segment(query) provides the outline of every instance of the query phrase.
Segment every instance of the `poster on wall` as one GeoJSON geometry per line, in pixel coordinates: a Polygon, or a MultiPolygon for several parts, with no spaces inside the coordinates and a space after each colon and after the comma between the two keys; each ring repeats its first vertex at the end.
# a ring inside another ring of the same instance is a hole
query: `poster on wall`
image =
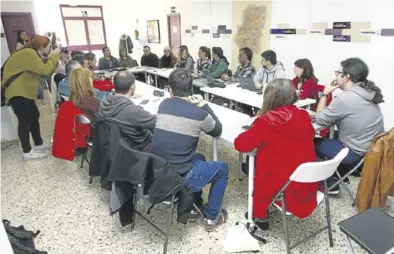
{"type": "Polygon", "coordinates": [[[148,43],[160,43],[160,33],[159,20],[148,20],[147,22],[146,20],[147,31],[147,35],[148,43]]]}

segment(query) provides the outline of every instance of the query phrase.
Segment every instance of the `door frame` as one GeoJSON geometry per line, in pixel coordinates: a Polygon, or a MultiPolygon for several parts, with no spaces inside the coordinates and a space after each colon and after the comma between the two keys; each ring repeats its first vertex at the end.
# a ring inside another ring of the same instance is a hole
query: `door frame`
{"type": "Polygon", "coordinates": [[[171,39],[171,32],[170,21],[170,17],[174,16],[178,16],[179,18],[179,31],[178,29],[180,36],[180,45],[182,45],[181,27],[181,22],[180,13],[174,13],[170,14],[167,14],[167,21],[168,35],[169,45],[168,45],[172,50],[171,39]]]}
{"type": "MultiPolygon", "coordinates": [[[[29,35],[30,37],[36,34],[35,31],[34,21],[31,12],[1,12],[0,14],[3,27],[4,33],[6,35],[6,33],[3,22],[3,16],[27,16],[30,18],[31,22],[31,24],[32,34],[29,35]]],[[[6,38],[9,50],[10,54],[12,50],[12,48],[7,38],[7,36],[6,38]]]]}

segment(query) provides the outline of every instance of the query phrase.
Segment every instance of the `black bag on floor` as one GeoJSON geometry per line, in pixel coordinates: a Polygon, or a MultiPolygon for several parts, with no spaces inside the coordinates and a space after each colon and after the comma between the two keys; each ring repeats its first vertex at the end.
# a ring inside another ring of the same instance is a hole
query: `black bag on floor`
{"type": "Polygon", "coordinates": [[[15,254],[47,254],[47,252],[46,251],[42,251],[35,249],[34,241],[33,240],[40,232],[39,230],[35,232],[31,231],[25,230],[23,225],[16,227],[10,226],[10,222],[5,219],[2,221],[6,232],[13,250],[15,254]]]}

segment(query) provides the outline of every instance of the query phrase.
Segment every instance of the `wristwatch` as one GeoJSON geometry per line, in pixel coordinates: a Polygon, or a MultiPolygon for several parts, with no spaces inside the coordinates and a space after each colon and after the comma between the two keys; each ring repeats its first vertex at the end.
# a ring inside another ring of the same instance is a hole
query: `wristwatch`
{"type": "Polygon", "coordinates": [[[326,98],[330,95],[323,93],[322,93],[320,97],[321,98],[326,97],[326,98]]]}

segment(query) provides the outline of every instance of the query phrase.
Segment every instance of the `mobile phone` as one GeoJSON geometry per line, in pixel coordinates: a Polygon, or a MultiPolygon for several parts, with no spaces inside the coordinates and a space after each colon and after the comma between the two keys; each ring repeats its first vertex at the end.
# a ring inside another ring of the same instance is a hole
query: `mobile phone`
{"type": "Polygon", "coordinates": [[[246,125],[241,127],[243,130],[247,130],[251,127],[249,125],[246,125]]]}
{"type": "Polygon", "coordinates": [[[139,104],[143,105],[147,104],[149,101],[149,99],[146,99],[144,100],[139,104]]]}

